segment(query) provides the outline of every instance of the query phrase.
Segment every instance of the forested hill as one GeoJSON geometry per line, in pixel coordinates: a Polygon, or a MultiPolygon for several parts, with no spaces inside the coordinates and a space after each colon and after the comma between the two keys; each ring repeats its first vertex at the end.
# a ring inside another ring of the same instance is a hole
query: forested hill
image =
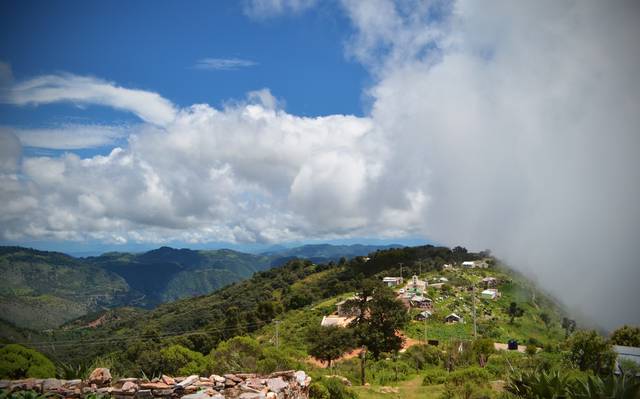
{"type": "MultiPolygon", "coordinates": [[[[300,344],[308,326],[316,326],[327,311],[321,303],[355,292],[363,281],[370,277],[379,281],[384,275],[399,275],[401,264],[405,276],[420,273],[437,273],[445,264],[483,258],[483,254],[468,253],[460,247],[454,250],[442,247],[424,246],[378,251],[369,255],[370,259],[359,257],[337,263],[315,264],[308,260],[294,260],[281,267],[259,272],[250,279],[235,283],[211,294],[164,304],[150,311],[130,309],[117,309],[78,320],[53,333],[48,339],[54,344],[38,348],[45,351],[56,349],[49,355],[68,362],[86,361],[108,353],[119,352],[118,364],[142,368],[153,373],[157,355],[162,348],[177,343],[192,350],[206,354],[224,341],[236,336],[248,334],[254,335],[265,329],[272,329],[272,319],[291,319],[291,339],[297,350],[304,350],[304,344],[300,344]],[[54,342],[62,342],[58,348],[54,342]],[[74,345],[64,344],[73,341],[74,345]]],[[[525,302],[530,295],[525,291],[515,293],[523,287],[509,289],[525,302]]],[[[454,282],[462,287],[469,282],[464,277],[457,277],[454,282]]],[[[552,303],[539,294],[536,306],[552,303]]],[[[533,323],[538,323],[537,312],[529,315],[533,323]]],[[[559,313],[554,310],[553,314],[556,319],[559,313]]]]}
{"type": "Polygon", "coordinates": [[[129,285],[121,276],[61,253],[40,251],[18,247],[0,247],[0,318],[19,326],[41,329],[53,327],[105,306],[119,306],[127,303],[132,299],[129,285]]]}
{"type": "Polygon", "coordinates": [[[56,327],[70,320],[105,309],[121,306],[152,308],[160,304],[182,298],[208,294],[227,285],[250,277],[256,272],[280,265],[294,258],[312,258],[317,262],[324,262],[366,254],[381,247],[353,245],[346,246],[313,245],[256,255],[226,249],[214,250],[177,249],[166,247],[138,254],[133,253],[113,252],[94,257],[76,258],[61,253],[42,251],[19,247],[0,247],[0,268],[3,278],[0,284],[0,319],[17,326],[38,330],[56,327]]]}
{"type": "Polygon", "coordinates": [[[331,261],[337,261],[343,257],[350,259],[359,256],[365,256],[376,251],[395,248],[401,248],[405,246],[399,244],[379,245],[364,245],[360,244],[344,245],[322,244],[312,244],[291,248],[279,248],[275,250],[264,252],[261,254],[275,258],[271,265],[275,266],[283,264],[290,260],[298,258],[311,260],[316,263],[327,263],[331,261]]]}
{"type": "Polygon", "coordinates": [[[121,253],[107,253],[97,257],[84,258],[86,263],[97,266],[123,277],[132,289],[142,294],[143,298],[139,304],[148,307],[153,307],[161,303],[191,296],[209,293],[233,282],[249,277],[257,271],[270,267],[271,259],[267,256],[248,254],[227,249],[215,250],[204,250],[176,249],[165,247],[139,254],[121,253]]]}

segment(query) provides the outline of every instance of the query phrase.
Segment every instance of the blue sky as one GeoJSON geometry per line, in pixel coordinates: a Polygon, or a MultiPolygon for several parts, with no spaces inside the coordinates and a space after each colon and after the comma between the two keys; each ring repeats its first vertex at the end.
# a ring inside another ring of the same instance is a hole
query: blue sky
{"type": "MultiPolygon", "coordinates": [[[[0,60],[10,66],[13,81],[20,82],[39,76],[55,74],[93,77],[130,89],[154,92],[169,100],[178,108],[203,103],[219,108],[245,99],[248,92],[267,88],[287,113],[301,117],[340,115],[364,116],[371,102],[363,92],[373,81],[366,67],[347,54],[344,47],[355,32],[347,16],[332,2],[315,5],[312,10],[263,16],[250,14],[247,8],[251,3],[235,1],[193,1],[186,7],[176,1],[107,2],[64,1],[22,1],[0,3],[0,60]]],[[[69,125],[87,126],[134,126],[140,122],[136,114],[98,104],[62,102],[21,106],[0,103],[0,124],[15,129],[66,129],[69,125]]],[[[115,244],[99,239],[66,239],[26,237],[2,242],[75,252],[93,252],[111,248],[115,244]]],[[[86,148],[59,148],[31,147],[23,141],[22,156],[32,158],[45,157],[60,158],[71,152],[83,158],[109,154],[115,146],[127,146],[126,134],[103,145],[93,145],[86,148]]],[[[418,243],[424,239],[409,235],[388,240],[362,237],[333,238],[324,240],[336,243],[371,242],[418,243]]],[[[218,243],[215,238],[205,243],[185,242],[179,239],[162,242],[178,246],[230,246],[255,250],[272,244],[218,243]]],[[[156,242],[129,242],[116,245],[119,250],[140,250],[154,247],[156,242]]],[[[295,243],[318,242],[317,238],[311,237],[307,240],[298,238],[295,243]]]]}
{"type": "MultiPolygon", "coordinates": [[[[362,90],[369,80],[366,70],[358,63],[345,57],[344,44],[351,33],[347,18],[333,7],[317,7],[311,12],[266,19],[249,18],[243,11],[243,3],[238,1],[193,1],[185,8],[181,2],[163,1],[146,2],[22,1],[0,3],[0,60],[10,63],[16,80],[58,72],[95,76],[127,87],[154,91],[182,107],[201,102],[219,106],[226,101],[242,98],[249,91],[269,87],[274,96],[285,101],[286,110],[297,115],[363,114],[362,90]],[[206,58],[247,60],[256,64],[231,70],[209,70],[193,68],[197,62],[206,58]]],[[[1,106],[0,123],[33,125],[74,118],[108,121],[116,120],[130,121],[132,116],[100,107],[79,110],[62,103],[36,109],[1,106]]]]}

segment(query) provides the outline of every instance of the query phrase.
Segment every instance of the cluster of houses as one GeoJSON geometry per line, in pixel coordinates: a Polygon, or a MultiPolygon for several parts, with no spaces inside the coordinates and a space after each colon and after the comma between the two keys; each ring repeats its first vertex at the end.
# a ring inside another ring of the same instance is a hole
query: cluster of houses
{"type": "MultiPolygon", "coordinates": [[[[416,274],[405,284],[403,277],[391,276],[383,277],[382,281],[387,287],[397,289],[398,297],[408,310],[417,309],[421,311],[415,316],[415,320],[422,321],[432,318],[434,304],[432,299],[426,296],[427,288],[439,289],[450,280],[445,277],[437,277],[432,279],[430,284],[427,280],[421,280],[416,274]]],[[[336,304],[336,310],[334,314],[328,316],[324,316],[321,322],[321,326],[330,326],[347,327],[356,317],[360,316],[361,309],[358,305],[359,297],[355,296],[344,300],[336,304]]],[[[480,299],[493,300],[500,298],[501,294],[497,288],[498,280],[494,277],[486,277],[481,280],[481,285],[483,289],[480,294],[480,299]]],[[[462,268],[488,268],[487,262],[475,261],[466,261],[461,264],[462,268]]],[[[463,318],[455,313],[451,313],[444,318],[444,323],[460,323],[464,322],[463,318]]],[[[451,264],[445,264],[442,269],[447,270],[455,269],[451,264]]]]}

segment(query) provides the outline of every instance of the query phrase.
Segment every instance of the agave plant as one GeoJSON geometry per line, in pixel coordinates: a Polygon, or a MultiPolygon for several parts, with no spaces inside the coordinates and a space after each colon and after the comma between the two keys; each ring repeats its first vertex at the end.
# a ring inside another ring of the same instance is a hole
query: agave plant
{"type": "Polygon", "coordinates": [[[572,394],[572,398],[622,399],[640,399],[640,382],[636,378],[624,375],[618,377],[612,376],[604,380],[597,376],[590,376],[583,380],[578,380],[575,386],[572,394]]]}
{"type": "Polygon", "coordinates": [[[520,398],[546,398],[555,399],[570,398],[573,386],[568,376],[558,371],[553,371],[549,372],[533,370],[513,374],[505,387],[506,391],[520,398]]]}

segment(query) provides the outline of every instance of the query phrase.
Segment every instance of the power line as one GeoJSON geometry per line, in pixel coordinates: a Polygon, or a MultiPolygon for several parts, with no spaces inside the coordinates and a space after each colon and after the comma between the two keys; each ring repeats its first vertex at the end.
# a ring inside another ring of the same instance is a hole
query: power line
{"type": "MultiPolygon", "coordinates": [[[[55,341],[49,341],[33,342],[31,341],[11,342],[15,344],[37,346],[53,346],[57,347],[76,346],[85,346],[104,343],[133,341],[141,339],[151,340],[149,339],[197,335],[204,333],[227,331],[231,331],[236,329],[236,327],[227,327],[223,328],[201,329],[200,330],[186,331],[162,334],[154,334],[120,337],[116,337],[100,338],[89,341],[83,341],[81,339],[71,339],[55,341]]],[[[245,327],[258,327],[266,324],[268,322],[255,322],[257,323],[246,324],[245,327]]]]}

